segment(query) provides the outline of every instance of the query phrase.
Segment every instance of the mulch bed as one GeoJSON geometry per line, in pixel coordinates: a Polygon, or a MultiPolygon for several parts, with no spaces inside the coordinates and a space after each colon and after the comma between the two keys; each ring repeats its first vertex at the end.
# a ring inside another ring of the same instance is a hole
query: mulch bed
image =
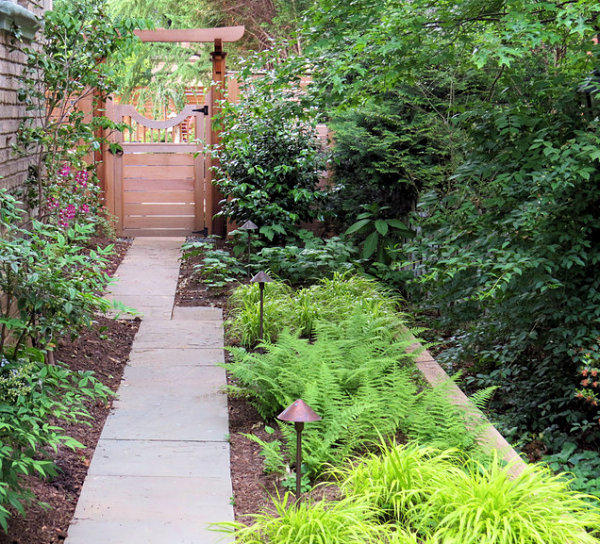
{"type": "MultiPolygon", "coordinates": [[[[92,417],[89,425],[64,425],[65,433],[85,445],[84,449],[73,451],[67,448],[60,448],[54,459],[61,471],[54,479],[43,481],[33,477],[27,478],[28,485],[35,493],[38,499],[48,504],[50,509],[33,504],[28,507],[26,518],[16,515],[10,517],[8,534],[0,533],[0,544],[52,544],[64,542],[93,453],[112,403],[108,401],[92,403],[88,407],[92,417]]],[[[93,329],[85,331],[73,341],[69,338],[59,340],[54,359],[64,363],[74,370],[92,370],[100,381],[113,390],[117,390],[128,357],[133,339],[139,327],[139,321],[127,321],[98,317],[93,329]]],[[[131,243],[125,241],[116,242],[116,252],[106,269],[107,273],[113,274],[131,243]]],[[[104,246],[108,244],[107,240],[95,239],[93,244],[104,246]]]]}

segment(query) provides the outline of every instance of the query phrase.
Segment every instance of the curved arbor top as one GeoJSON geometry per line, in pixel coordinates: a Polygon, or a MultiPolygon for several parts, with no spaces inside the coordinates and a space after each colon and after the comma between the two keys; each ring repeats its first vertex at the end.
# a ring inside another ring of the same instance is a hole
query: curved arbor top
{"type": "Polygon", "coordinates": [[[145,30],[135,30],[134,34],[140,38],[142,42],[185,42],[190,43],[215,42],[219,40],[222,42],[235,42],[239,40],[243,37],[245,30],[245,26],[236,26],[234,27],[222,27],[203,29],[167,29],[145,30]]]}

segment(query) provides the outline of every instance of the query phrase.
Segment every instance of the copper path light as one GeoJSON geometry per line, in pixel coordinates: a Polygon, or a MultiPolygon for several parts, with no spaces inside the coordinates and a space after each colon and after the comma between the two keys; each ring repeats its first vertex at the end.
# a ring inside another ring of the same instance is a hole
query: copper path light
{"type": "Polygon", "coordinates": [[[322,419],[311,407],[302,400],[298,399],[289,406],[281,413],[277,417],[280,421],[294,422],[297,435],[296,470],[296,499],[299,500],[301,493],[301,478],[302,456],[301,436],[305,422],[314,422],[322,419]]]}
{"type": "Polygon", "coordinates": [[[259,336],[259,340],[262,341],[264,329],[263,330],[264,308],[264,287],[266,282],[270,282],[274,281],[263,271],[259,271],[250,281],[253,283],[259,283],[260,295],[260,315],[259,336]]]}
{"type": "Polygon", "coordinates": [[[258,229],[258,226],[250,220],[248,220],[238,229],[246,231],[247,235],[247,253],[248,271],[249,276],[250,274],[250,267],[251,245],[251,235],[254,230],[258,229]]]}

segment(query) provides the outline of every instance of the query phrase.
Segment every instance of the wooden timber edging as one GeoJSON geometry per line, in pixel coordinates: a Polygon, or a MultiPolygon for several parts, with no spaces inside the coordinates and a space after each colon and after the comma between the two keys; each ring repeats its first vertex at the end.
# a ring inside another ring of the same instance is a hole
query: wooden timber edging
{"type": "Polygon", "coordinates": [[[420,351],[415,361],[416,366],[423,375],[426,381],[433,387],[444,385],[448,392],[448,396],[451,403],[464,409],[472,420],[477,424],[481,423],[482,430],[477,439],[479,444],[484,450],[490,452],[496,449],[500,456],[507,464],[507,471],[512,478],[519,476],[527,465],[516,451],[483,414],[451,379],[430,353],[413,337],[415,343],[410,347],[410,352],[420,351]]]}

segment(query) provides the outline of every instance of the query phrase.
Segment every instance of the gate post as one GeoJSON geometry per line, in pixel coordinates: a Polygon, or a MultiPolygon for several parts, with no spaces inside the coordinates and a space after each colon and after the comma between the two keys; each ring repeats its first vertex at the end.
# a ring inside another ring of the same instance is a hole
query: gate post
{"type": "MultiPolygon", "coordinates": [[[[224,97],[226,66],[226,57],[227,53],[223,51],[222,43],[222,39],[214,39],[214,51],[210,54],[212,59],[213,71],[212,75],[213,87],[211,95],[211,117],[219,113],[221,109],[220,102],[224,97]]],[[[223,217],[214,218],[214,215],[220,210],[219,203],[223,197],[218,188],[213,182],[213,172],[211,167],[208,178],[211,184],[209,189],[211,194],[209,201],[210,207],[208,211],[210,215],[209,232],[221,236],[225,238],[227,234],[226,229],[226,222],[223,217]]],[[[211,122],[211,141],[212,145],[218,145],[220,142],[220,131],[214,129],[215,125],[211,122]]],[[[216,161],[215,159],[211,159],[210,163],[213,167],[216,161]]]]}

